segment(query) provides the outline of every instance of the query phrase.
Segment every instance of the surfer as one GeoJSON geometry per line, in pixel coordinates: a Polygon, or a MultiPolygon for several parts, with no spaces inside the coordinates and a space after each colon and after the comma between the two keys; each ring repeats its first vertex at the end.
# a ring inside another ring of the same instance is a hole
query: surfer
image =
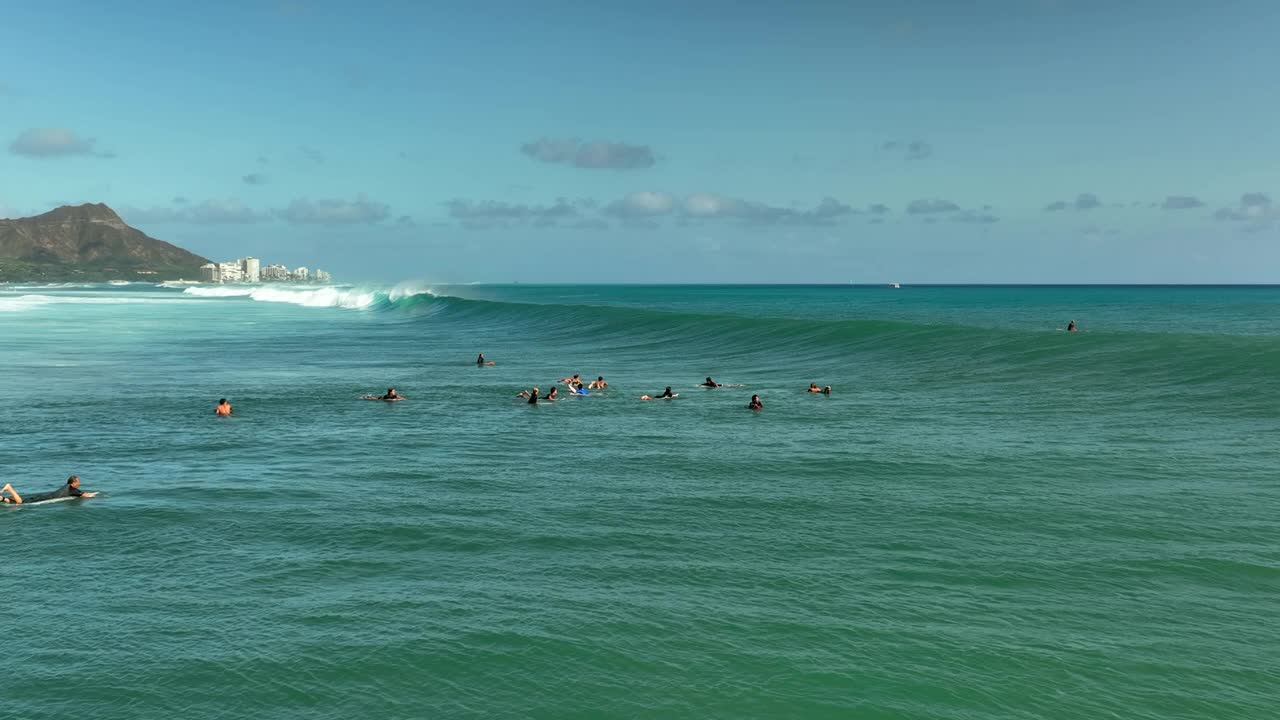
{"type": "Polygon", "coordinates": [[[232,415],[232,407],[226,398],[219,400],[218,404],[215,409],[215,415],[224,417],[232,415]]]}
{"type": "Polygon", "coordinates": [[[386,395],[380,396],[366,395],[361,399],[372,400],[381,400],[391,402],[406,399],[408,398],[398,394],[395,388],[388,388],[386,395]]]}
{"type": "Polygon", "coordinates": [[[29,495],[25,499],[7,482],[0,490],[0,504],[16,504],[31,503],[70,497],[79,497],[90,498],[96,496],[97,492],[86,492],[79,489],[80,478],[74,475],[67,479],[66,484],[54,491],[29,495]]]}
{"type": "Polygon", "coordinates": [[[754,411],[758,410],[762,410],[763,406],[760,400],[758,395],[753,395],[747,408],[754,411]]]}
{"type": "Polygon", "coordinates": [[[558,388],[552,387],[550,391],[542,399],[546,401],[550,401],[553,402],[557,400],[558,388]]]}
{"type": "Polygon", "coordinates": [[[477,358],[476,363],[478,367],[485,366],[494,366],[496,363],[493,361],[487,361],[483,353],[480,353],[477,358]]]}
{"type": "Polygon", "coordinates": [[[655,396],[643,395],[639,398],[642,400],[665,399],[669,399],[678,397],[678,394],[673,394],[671,387],[667,386],[661,394],[655,396]]]}
{"type": "Polygon", "coordinates": [[[722,387],[722,385],[714,381],[711,377],[707,377],[704,383],[701,384],[702,387],[711,388],[717,388],[722,387]]]}
{"type": "Polygon", "coordinates": [[[828,385],[829,386],[824,386],[824,387],[821,392],[822,394],[827,395],[831,395],[832,388],[828,385]]]}
{"type": "Polygon", "coordinates": [[[1077,332],[1077,328],[1075,320],[1070,320],[1066,329],[1067,332],[1077,332]]]}
{"type": "Polygon", "coordinates": [[[589,383],[588,390],[600,390],[608,387],[608,384],[602,376],[598,376],[596,380],[589,383]]]}
{"type": "Polygon", "coordinates": [[[535,387],[530,391],[521,391],[518,395],[518,397],[527,398],[530,405],[536,405],[539,399],[540,389],[541,388],[535,387]]]}

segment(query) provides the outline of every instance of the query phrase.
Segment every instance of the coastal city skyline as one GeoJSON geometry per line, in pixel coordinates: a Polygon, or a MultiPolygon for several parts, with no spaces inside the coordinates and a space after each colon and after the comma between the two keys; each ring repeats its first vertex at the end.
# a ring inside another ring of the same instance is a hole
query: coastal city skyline
{"type": "Polygon", "coordinates": [[[201,282],[223,284],[236,283],[283,282],[326,284],[332,283],[332,275],[324,270],[317,268],[314,272],[304,265],[291,270],[286,266],[279,264],[261,265],[259,258],[246,256],[229,262],[210,262],[200,266],[201,282]]]}

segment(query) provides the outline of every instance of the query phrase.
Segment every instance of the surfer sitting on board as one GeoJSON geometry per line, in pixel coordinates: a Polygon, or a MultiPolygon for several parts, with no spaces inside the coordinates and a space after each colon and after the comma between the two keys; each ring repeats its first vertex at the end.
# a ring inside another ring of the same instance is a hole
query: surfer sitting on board
{"type": "Polygon", "coordinates": [[[493,361],[487,361],[483,353],[480,353],[476,361],[477,366],[494,366],[496,363],[493,361]]]}
{"type": "Polygon", "coordinates": [[[386,395],[380,396],[366,395],[361,399],[372,400],[397,401],[407,399],[407,397],[398,394],[395,388],[389,388],[386,395]]]}
{"type": "Polygon", "coordinates": [[[711,377],[707,377],[705,382],[701,384],[702,387],[713,388],[717,388],[722,387],[722,385],[714,381],[711,377]]]}
{"type": "Polygon", "coordinates": [[[598,376],[596,380],[591,382],[588,386],[588,390],[597,390],[607,388],[608,384],[602,376],[598,376]]]}
{"type": "Polygon", "coordinates": [[[747,409],[754,410],[762,410],[763,406],[760,400],[758,395],[753,395],[747,409]]]}
{"type": "Polygon", "coordinates": [[[1068,333],[1069,332],[1076,332],[1077,328],[1076,324],[1074,320],[1070,320],[1066,329],[1068,333]]]}
{"type": "Polygon", "coordinates": [[[96,496],[97,492],[86,492],[79,489],[80,477],[73,475],[67,480],[66,484],[55,491],[28,495],[25,499],[13,488],[11,484],[6,483],[0,490],[0,504],[15,504],[32,503],[62,498],[77,497],[90,498],[96,496]]]}
{"type": "Polygon", "coordinates": [[[215,409],[215,415],[220,416],[228,416],[232,415],[232,407],[226,398],[219,400],[218,404],[215,409]]]}
{"type": "Polygon", "coordinates": [[[811,382],[811,383],[807,390],[808,393],[821,393],[822,391],[816,384],[811,382]]]}
{"type": "Polygon", "coordinates": [[[679,394],[673,394],[671,387],[667,386],[662,394],[655,396],[643,395],[639,398],[642,400],[665,399],[677,398],[679,394]]]}

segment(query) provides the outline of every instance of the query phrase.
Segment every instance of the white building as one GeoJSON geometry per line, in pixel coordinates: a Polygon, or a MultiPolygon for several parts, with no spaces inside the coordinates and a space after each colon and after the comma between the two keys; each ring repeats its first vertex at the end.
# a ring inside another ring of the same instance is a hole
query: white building
{"type": "Polygon", "coordinates": [[[327,272],[318,268],[315,272],[314,277],[315,282],[323,284],[332,282],[332,276],[327,272]]]}
{"type": "Polygon", "coordinates": [[[260,263],[257,258],[249,257],[239,259],[243,280],[245,282],[256,283],[260,281],[260,263]]]}
{"type": "Polygon", "coordinates": [[[261,269],[260,280],[266,282],[281,282],[291,280],[291,274],[287,267],[279,264],[273,264],[261,269]]]}
{"type": "Polygon", "coordinates": [[[208,263],[200,267],[201,282],[214,283],[221,282],[219,269],[219,265],[215,263],[208,263]]]}
{"type": "Polygon", "coordinates": [[[219,282],[224,283],[231,283],[242,282],[244,278],[240,262],[235,260],[235,262],[219,263],[219,282]]]}
{"type": "Polygon", "coordinates": [[[300,282],[308,282],[310,278],[310,273],[308,267],[302,266],[294,270],[292,274],[294,280],[300,282]]]}

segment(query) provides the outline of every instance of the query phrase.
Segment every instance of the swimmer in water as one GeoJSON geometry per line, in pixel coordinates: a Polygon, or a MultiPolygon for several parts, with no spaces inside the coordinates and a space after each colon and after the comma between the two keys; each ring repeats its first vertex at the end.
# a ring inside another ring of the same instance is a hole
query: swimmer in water
{"type": "Polygon", "coordinates": [[[831,395],[832,388],[828,385],[829,386],[824,386],[824,387],[821,392],[822,394],[827,395],[831,395]]]}
{"type": "Polygon", "coordinates": [[[667,386],[662,394],[656,396],[642,395],[640,399],[642,400],[665,399],[676,398],[679,394],[673,394],[671,387],[667,386]]]}
{"type": "Polygon", "coordinates": [[[598,376],[596,380],[589,383],[588,388],[590,390],[600,390],[608,387],[608,384],[602,376],[598,376]]]}
{"type": "Polygon", "coordinates": [[[232,415],[232,406],[225,398],[219,400],[218,404],[215,409],[215,415],[224,417],[232,415]]]}
{"type": "Polygon", "coordinates": [[[754,410],[752,411],[762,410],[763,406],[760,400],[758,395],[753,395],[747,409],[754,410]]]}
{"type": "Polygon", "coordinates": [[[407,399],[407,397],[398,394],[394,388],[388,388],[386,395],[380,396],[367,395],[362,398],[364,399],[369,400],[381,400],[391,402],[407,399]]]}
{"type": "Polygon", "coordinates": [[[476,363],[478,367],[483,366],[494,366],[496,363],[493,361],[487,361],[485,358],[483,353],[480,353],[477,358],[476,363]]]}
{"type": "Polygon", "coordinates": [[[808,393],[821,393],[822,391],[816,384],[811,382],[811,383],[807,390],[808,393]]]}
{"type": "Polygon", "coordinates": [[[707,377],[704,383],[701,384],[702,387],[711,388],[717,388],[722,387],[722,385],[714,381],[711,377],[707,377]]]}
{"type": "Polygon", "coordinates": [[[1077,332],[1077,328],[1074,320],[1070,320],[1066,329],[1068,333],[1069,332],[1077,332]]]}
{"type": "Polygon", "coordinates": [[[16,504],[31,503],[69,497],[76,497],[91,498],[96,496],[98,492],[86,492],[79,489],[80,478],[74,475],[67,479],[66,484],[56,490],[51,492],[32,494],[24,498],[9,484],[5,484],[0,490],[0,504],[16,504]]]}

